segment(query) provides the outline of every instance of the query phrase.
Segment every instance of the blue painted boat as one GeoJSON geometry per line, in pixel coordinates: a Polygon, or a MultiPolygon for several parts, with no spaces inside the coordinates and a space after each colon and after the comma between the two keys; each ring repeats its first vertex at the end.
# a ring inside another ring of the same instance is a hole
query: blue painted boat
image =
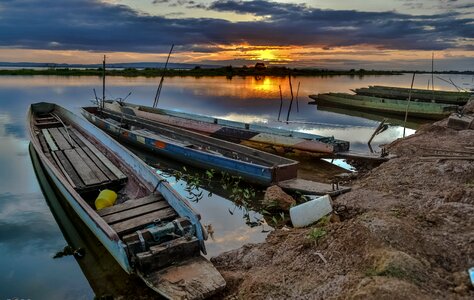
{"type": "Polygon", "coordinates": [[[199,220],[199,216],[185,199],[176,192],[166,180],[158,175],[136,156],[95,126],[67,110],[55,104],[42,102],[31,105],[28,115],[30,140],[45,172],[67,203],[127,273],[136,273],[149,287],[169,299],[183,298],[192,299],[199,299],[212,295],[225,286],[225,281],[209,261],[200,254],[205,252],[204,239],[206,235],[199,220]],[[105,189],[114,190],[118,196],[115,205],[97,210],[92,205],[100,192],[105,189]]]}
{"type": "Polygon", "coordinates": [[[200,168],[220,170],[254,183],[265,185],[270,185],[286,180],[296,178],[298,162],[296,161],[240,145],[169,125],[161,124],[135,116],[100,109],[96,107],[86,107],[81,111],[85,118],[119,140],[136,145],[140,147],[172,158],[200,168]]]}
{"type": "Polygon", "coordinates": [[[336,153],[348,151],[350,146],[349,142],[337,139],[333,137],[323,136],[284,129],[227,120],[206,116],[155,108],[131,103],[126,103],[114,101],[105,101],[104,106],[105,110],[136,116],[148,120],[178,127],[203,134],[223,140],[229,141],[265,151],[286,154],[303,155],[307,155],[319,157],[330,156],[336,153]]]}

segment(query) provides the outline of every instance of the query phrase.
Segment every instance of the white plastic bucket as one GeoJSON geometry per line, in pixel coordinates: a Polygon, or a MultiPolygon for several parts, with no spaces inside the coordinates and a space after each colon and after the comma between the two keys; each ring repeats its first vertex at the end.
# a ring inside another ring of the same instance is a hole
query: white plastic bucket
{"type": "Polygon", "coordinates": [[[318,198],[290,208],[290,218],[294,227],[304,227],[309,225],[317,221],[326,215],[332,212],[332,200],[329,195],[325,195],[318,198]]]}

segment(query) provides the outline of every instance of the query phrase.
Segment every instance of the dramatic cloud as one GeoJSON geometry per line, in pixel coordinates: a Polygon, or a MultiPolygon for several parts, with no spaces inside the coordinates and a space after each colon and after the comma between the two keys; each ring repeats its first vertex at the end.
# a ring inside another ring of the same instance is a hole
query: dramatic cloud
{"type": "MultiPolygon", "coordinates": [[[[234,22],[222,19],[200,18],[177,18],[150,15],[134,10],[127,6],[89,0],[71,0],[66,3],[53,0],[20,0],[2,2],[0,12],[0,47],[10,48],[105,51],[152,52],[164,51],[173,43],[183,50],[197,48],[196,45],[205,45],[205,49],[212,51],[211,45],[237,45],[241,44],[274,46],[297,45],[311,45],[328,48],[345,46],[370,45],[383,49],[397,49],[438,50],[450,48],[469,49],[474,35],[474,19],[464,17],[458,12],[451,12],[442,14],[417,16],[392,12],[363,12],[351,10],[324,10],[313,8],[305,4],[280,3],[262,0],[246,1],[234,1],[228,0],[211,2],[205,9],[216,11],[255,15],[258,19],[254,21],[234,22]]],[[[180,0],[183,6],[200,8],[206,7],[200,2],[180,0]]],[[[173,3],[166,0],[155,0],[156,5],[173,3]]]]}

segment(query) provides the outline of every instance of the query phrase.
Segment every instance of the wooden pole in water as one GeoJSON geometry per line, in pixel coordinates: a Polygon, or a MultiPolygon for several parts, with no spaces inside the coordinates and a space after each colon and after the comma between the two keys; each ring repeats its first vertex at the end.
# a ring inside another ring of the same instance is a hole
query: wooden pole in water
{"type": "Polygon", "coordinates": [[[159,99],[161,92],[165,74],[170,57],[171,54],[174,47],[174,44],[172,44],[171,48],[164,67],[162,75],[155,97],[153,105],[154,109],[158,104],[159,99]]]}
{"type": "Polygon", "coordinates": [[[299,112],[299,105],[298,98],[300,86],[300,82],[298,82],[298,84],[296,96],[296,104],[297,112],[299,112]]]}
{"type": "Polygon", "coordinates": [[[282,94],[281,85],[279,85],[280,99],[280,105],[278,117],[278,121],[280,121],[281,112],[282,108],[283,102],[282,94]]]}
{"type": "Polygon", "coordinates": [[[409,106],[411,100],[411,96],[414,82],[415,76],[416,73],[413,73],[412,81],[411,83],[411,87],[409,92],[409,96],[407,102],[404,121],[403,137],[405,137],[405,133],[407,118],[409,106]]]}
{"type": "Polygon", "coordinates": [[[434,51],[432,54],[432,79],[431,83],[432,87],[432,100],[434,103],[434,51]]]}
{"type": "Polygon", "coordinates": [[[292,85],[291,78],[291,74],[289,74],[289,82],[291,97],[289,108],[287,114],[286,122],[288,122],[292,106],[293,98],[294,100],[292,85]]]}
{"type": "Polygon", "coordinates": [[[102,108],[103,110],[105,106],[105,89],[106,73],[106,57],[104,54],[103,65],[103,84],[102,82],[103,87],[102,108]]]}
{"type": "Polygon", "coordinates": [[[427,90],[431,89],[430,88],[430,79],[428,79],[428,83],[427,90]]]}

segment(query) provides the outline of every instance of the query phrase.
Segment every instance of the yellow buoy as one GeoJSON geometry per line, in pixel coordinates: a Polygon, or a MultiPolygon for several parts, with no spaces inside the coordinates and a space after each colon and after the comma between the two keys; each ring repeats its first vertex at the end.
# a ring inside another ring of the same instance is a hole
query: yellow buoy
{"type": "Polygon", "coordinates": [[[108,207],[113,206],[116,201],[117,197],[117,195],[114,191],[106,189],[101,191],[99,195],[95,201],[95,206],[97,210],[99,210],[108,207]]]}

